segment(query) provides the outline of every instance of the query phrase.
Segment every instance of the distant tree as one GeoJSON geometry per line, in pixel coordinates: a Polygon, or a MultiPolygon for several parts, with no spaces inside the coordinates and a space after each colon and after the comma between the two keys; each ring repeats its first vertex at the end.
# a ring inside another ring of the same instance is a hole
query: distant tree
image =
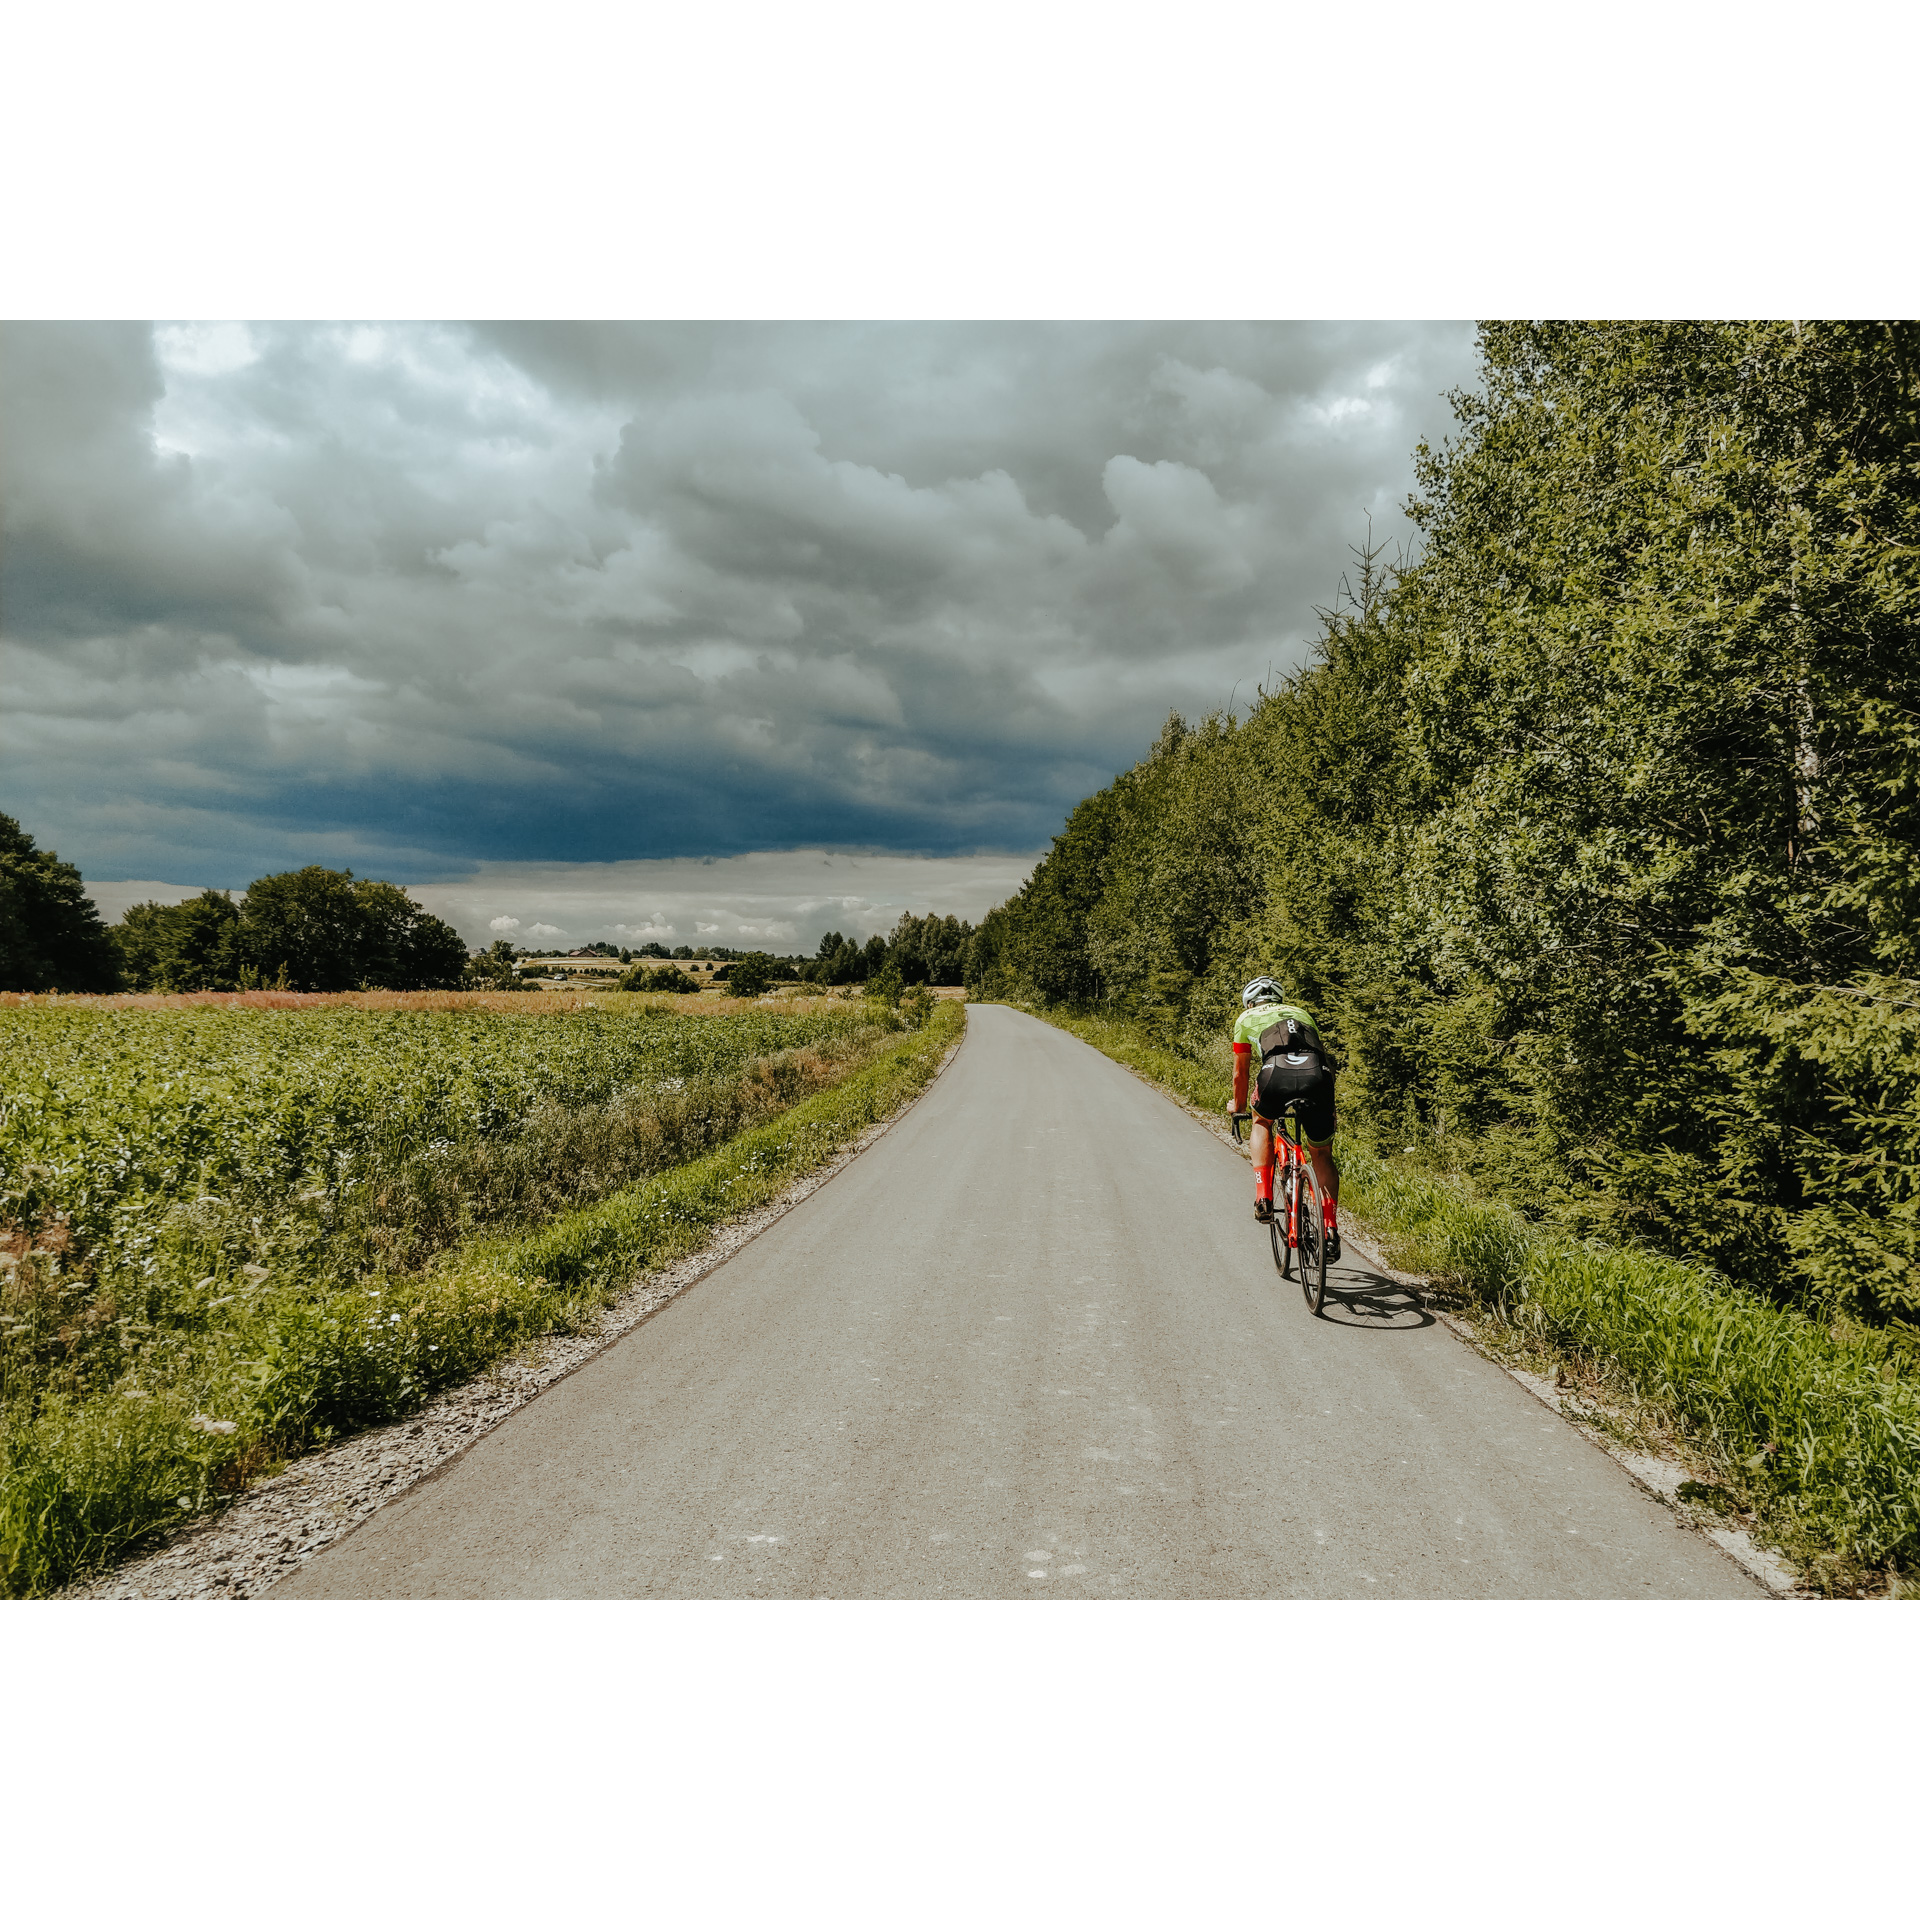
{"type": "Polygon", "coordinates": [[[534,990],[529,982],[523,980],[514,972],[515,950],[510,940],[497,940],[481,953],[466,961],[463,984],[471,988],[494,991],[534,990]]]}
{"type": "Polygon", "coordinates": [[[837,931],[830,931],[822,936],[815,957],[802,963],[800,970],[802,979],[824,986],[830,986],[842,983],[836,977],[842,949],[845,944],[844,936],[837,931]]]}
{"type": "Polygon", "coordinates": [[[257,879],[246,890],[236,944],[239,957],[250,981],[270,982],[284,977],[290,987],[303,991],[346,991],[358,987],[363,922],[350,871],[334,871],[317,865],[257,879]]]}
{"type": "MultiPolygon", "coordinates": [[[[635,958],[641,957],[665,960],[677,956],[658,941],[646,943],[635,951],[635,958]]],[[[690,955],[681,955],[680,957],[690,957],[690,955]]]]}
{"type": "Polygon", "coordinates": [[[694,951],[690,946],[681,945],[674,947],[670,957],[676,960],[686,960],[696,957],[694,951]]]}
{"type": "Polygon", "coordinates": [[[234,936],[234,953],[245,978],[264,983],[281,979],[301,991],[346,991],[365,986],[403,990],[460,986],[468,969],[465,943],[454,928],[425,911],[398,886],[353,878],[351,871],[311,867],[261,878],[248,888],[234,936]]]}
{"type": "Polygon", "coordinates": [[[237,971],[233,948],[240,914],[228,894],[209,889],[169,910],[164,949],[157,975],[157,984],[162,991],[187,992],[231,988],[237,971]]]}
{"type": "Polygon", "coordinates": [[[78,868],[39,848],[14,818],[0,814],[0,988],[17,991],[61,990],[111,992],[121,984],[119,952],[84,889],[78,868]]]}
{"type": "Polygon", "coordinates": [[[660,992],[683,994],[701,992],[701,983],[674,966],[651,969],[636,964],[620,977],[618,984],[622,990],[660,992]]]}
{"type": "Polygon", "coordinates": [[[925,983],[938,986],[957,986],[963,983],[966,952],[974,928],[951,915],[918,917],[903,913],[889,944],[889,955],[908,984],[925,983]]]}
{"type": "Polygon", "coordinates": [[[989,911],[968,942],[964,961],[963,980],[970,997],[982,999],[1011,995],[1016,989],[1012,919],[1004,906],[989,911]]]}
{"type": "Polygon", "coordinates": [[[118,953],[121,972],[126,983],[136,991],[154,990],[165,949],[169,918],[175,909],[151,901],[130,905],[123,913],[120,923],[109,931],[118,953]]]}
{"type": "Polygon", "coordinates": [[[727,989],[731,996],[743,998],[759,997],[771,983],[774,973],[774,963],[770,955],[763,952],[749,952],[733,962],[729,974],[727,989]]]}
{"type": "Polygon", "coordinates": [[[458,987],[464,978],[466,959],[465,941],[451,925],[429,913],[401,889],[384,883],[362,880],[354,884],[362,919],[359,972],[364,985],[410,990],[458,987]]]}

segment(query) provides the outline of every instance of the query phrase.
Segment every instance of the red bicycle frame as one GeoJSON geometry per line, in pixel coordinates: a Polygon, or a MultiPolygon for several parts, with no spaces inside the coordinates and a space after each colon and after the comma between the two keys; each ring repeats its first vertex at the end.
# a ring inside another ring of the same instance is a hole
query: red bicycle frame
{"type": "MultiPolygon", "coordinates": [[[[1290,1113],[1279,1119],[1267,1121],[1274,1140],[1274,1186],[1275,1204],[1280,1204],[1283,1188],[1287,1196],[1286,1207],[1287,1240],[1289,1247],[1297,1251],[1299,1245],[1297,1196],[1299,1183],[1286,1178],[1294,1166],[1304,1167],[1309,1159],[1308,1150],[1297,1136],[1299,1124],[1298,1115],[1290,1113]]],[[[1330,1239],[1337,1233],[1336,1209],[1330,1195],[1322,1189],[1320,1193],[1323,1229],[1330,1239]]],[[[1249,1124],[1257,1124],[1266,1117],[1249,1112],[1249,1124]]],[[[1239,1116],[1234,1116],[1234,1138],[1239,1139],[1239,1116]]]]}

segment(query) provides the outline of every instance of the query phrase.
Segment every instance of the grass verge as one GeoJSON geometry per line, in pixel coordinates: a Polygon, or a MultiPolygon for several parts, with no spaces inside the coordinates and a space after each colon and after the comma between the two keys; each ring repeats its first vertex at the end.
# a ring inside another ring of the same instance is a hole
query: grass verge
{"type": "MultiPolygon", "coordinates": [[[[1355,1130],[1338,1138],[1343,1207],[1379,1236],[1394,1266],[1434,1279],[1496,1351],[1541,1369],[1570,1361],[1586,1384],[1644,1434],[1657,1425],[1751,1517],[1756,1535],[1797,1561],[1808,1584],[1827,1593],[1920,1589],[1920,1388],[1890,1343],[1855,1328],[1837,1336],[1806,1316],[1762,1302],[1711,1274],[1648,1251],[1579,1241],[1475,1195],[1465,1182],[1378,1155],[1355,1130]]],[[[1231,1092],[1226,1072],[1162,1047],[1125,1020],[1028,1009],[1209,1113],[1221,1112],[1231,1092]]]]}
{"type": "Polygon", "coordinates": [[[482,1370],[533,1336],[580,1326],[634,1276],[694,1251],[725,1219],[767,1201],[922,1090],[965,1025],[961,1007],[944,1002],[927,1024],[839,1083],[695,1160],[521,1236],[469,1242],[423,1271],[321,1296],[288,1298],[222,1353],[220,1367],[185,1388],[47,1401],[34,1421],[10,1425],[0,1439],[0,1589],[13,1596],[44,1594],[236,1493],[298,1451],[403,1413],[432,1393],[482,1370]]]}

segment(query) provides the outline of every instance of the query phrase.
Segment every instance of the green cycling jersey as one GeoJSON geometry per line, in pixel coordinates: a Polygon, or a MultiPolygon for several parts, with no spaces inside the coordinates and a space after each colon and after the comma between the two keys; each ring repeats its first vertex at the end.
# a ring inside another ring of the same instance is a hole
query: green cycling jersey
{"type": "Polygon", "coordinates": [[[1308,1028],[1318,1040],[1322,1037],[1313,1016],[1302,1007],[1276,1002],[1265,1002],[1243,1010],[1234,1023],[1232,1038],[1236,1048],[1244,1046],[1257,1051],[1260,1047],[1260,1036],[1269,1028],[1279,1022],[1291,1019],[1308,1028]]]}

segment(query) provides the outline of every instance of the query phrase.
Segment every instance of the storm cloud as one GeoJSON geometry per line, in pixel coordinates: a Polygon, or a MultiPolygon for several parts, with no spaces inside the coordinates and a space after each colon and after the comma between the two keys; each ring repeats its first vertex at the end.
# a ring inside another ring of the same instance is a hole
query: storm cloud
{"type": "Polygon", "coordinates": [[[4,643],[0,806],[93,876],[231,885],[313,859],[412,883],[811,846],[927,856],[1033,851],[1075,802],[1137,757],[1171,707],[1204,711],[1297,663],[1369,512],[1376,536],[1399,537],[1415,442],[1446,430],[1444,390],[1472,378],[1471,330],[1460,324],[984,324],[27,325],[0,328],[0,643],[4,643]]]}

